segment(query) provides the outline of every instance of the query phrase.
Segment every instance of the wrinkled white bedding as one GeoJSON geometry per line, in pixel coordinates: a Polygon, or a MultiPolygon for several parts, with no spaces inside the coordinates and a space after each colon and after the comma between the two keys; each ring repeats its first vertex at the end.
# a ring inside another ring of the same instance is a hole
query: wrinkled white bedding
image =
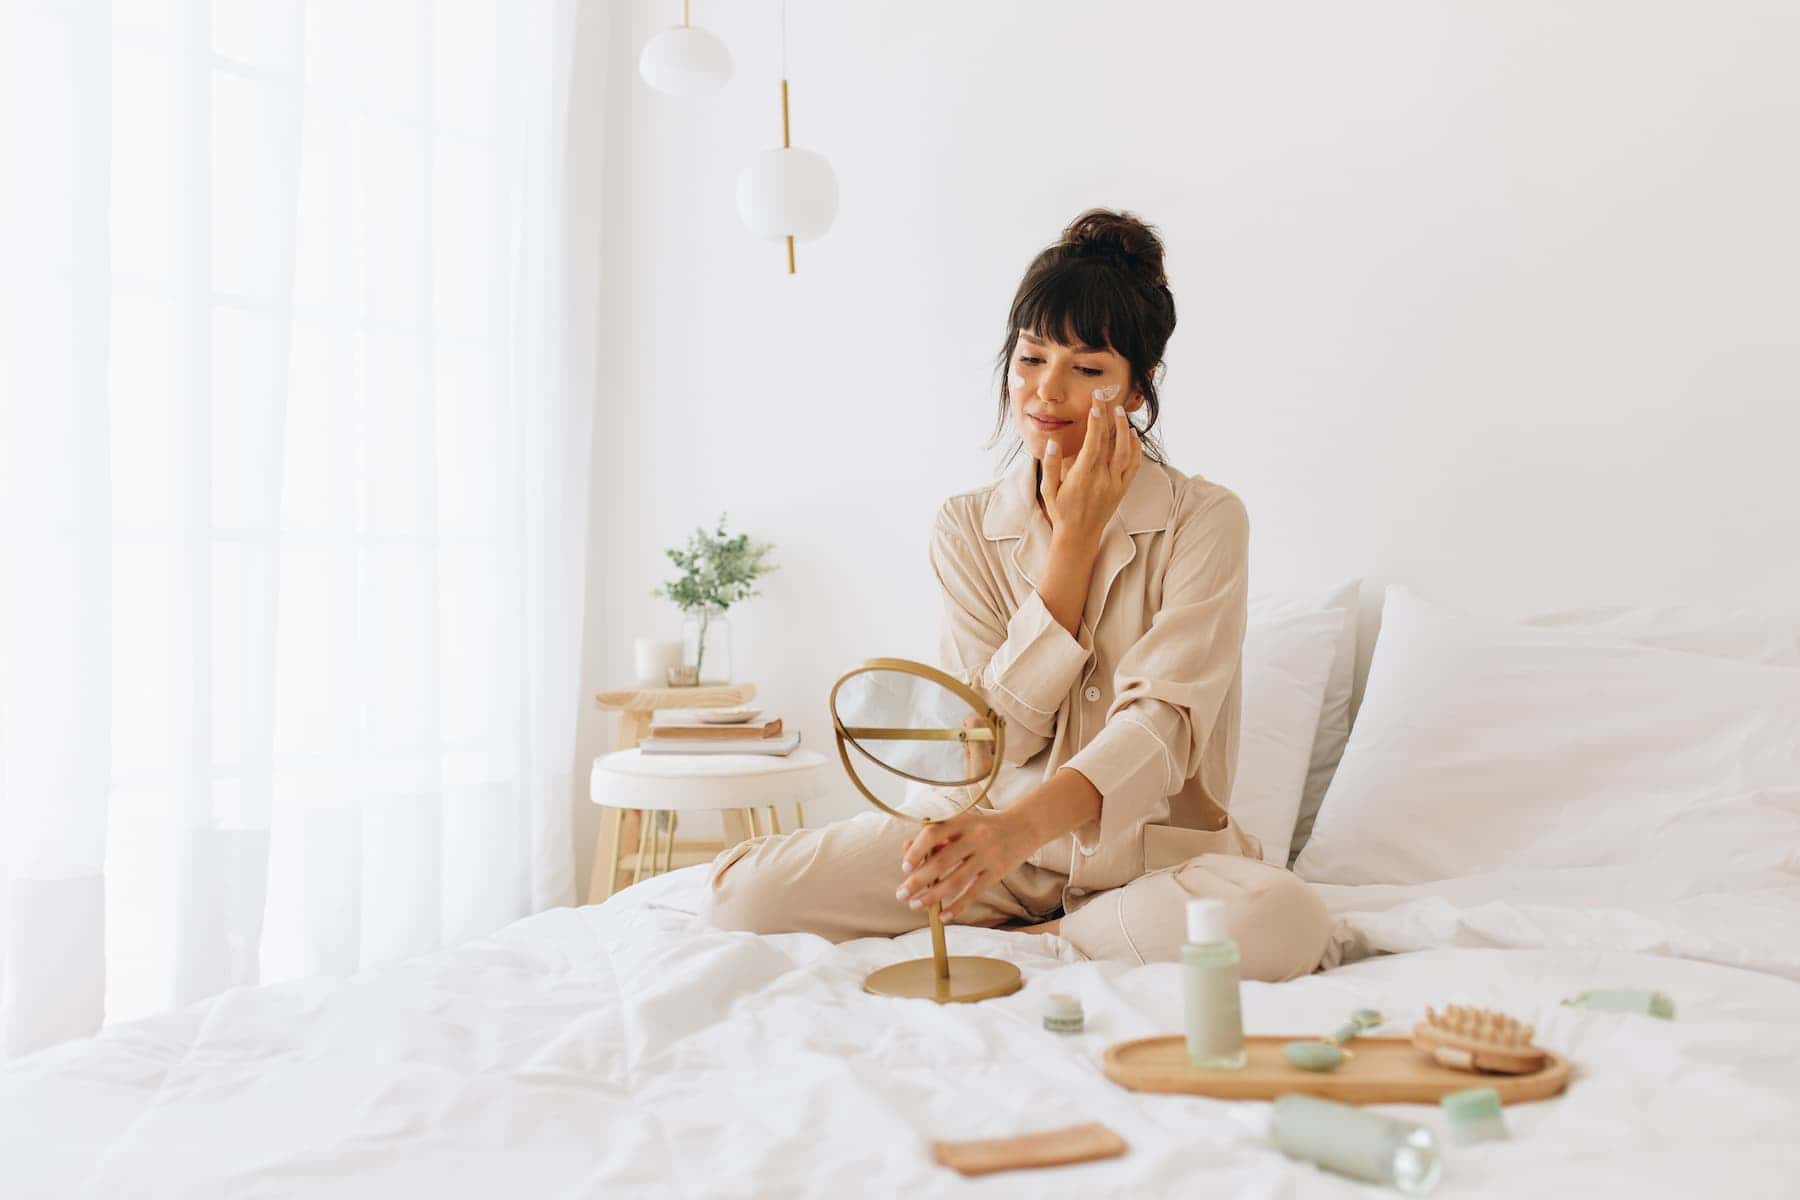
{"type": "MultiPolygon", "coordinates": [[[[1097,1059],[1110,1042],[1180,1029],[1177,967],[1084,963],[1059,939],[955,928],[951,950],[1006,955],[1026,968],[1027,989],[1006,999],[956,1009],[865,997],[858,985],[871,966],[929,952],[925,933],[834,947],[810,935],[764,937],[707,930],[689,916],[703,867],[636,886],[602,907],[542,912],[481,941],[345,980],[313,980],[245,990],[39,1053],[0,1068],[0,1195],[360,1196],[1225,1195],[1303,1197],[1359,1194],[1355,1186],[1279,1157],[1265,1142],[1266,1105],[1129,1093],[1104,1080],[1097,1059]],[[1109,1162],[968,1181],[928,1163],[928,1139],[1002,1135],[1087,1120],[1102,1120],[1126,1137],[1132,1151],[1109,1162]],[[1038,1014],[1047,991],[1079,994],[1089,1014],[1088,1033],[1069,1039],[1041,1031],[1038,1014]]],[[[1470,1002],[1498,1006],[1539,1025],[1541,1041],[1573,1058],[1579,1074],[1565,1098],[1508,1109],[1514,1141],[1452,1153],[1440,1196],[1792,1196],[1800,1185],[1800,984],[1774,975],[1622,950],[1445,948],[1372,958],[1284,985],[1245,985],[1250,1032],[1326,1031],[1356,1007],[1375,1006],[1402,1029],[1429,1003],[1470,1002]],[[1558,1007],[1560,998],[1601,986],[1662,988],[1678,1002],[1675,1022],[1558,1007]]],[[[1349,945],[1483,936],[1498,943],[1532,945],[1531,922],[1553,925],[1547,910],[1503,916],[1485,899],[1460,915],[1453,899],[1358,906],[1351,888],[1329,889],[1349,945]]],[[[1800,933],[1780,944],[1759,926],[1743,959],[1797,973],[1800,933]]],[[[1654,931],[1619,926],[1621,948],[1657,949],[1654,931]]],[[[1391,1110],[1442,1127],[1432,1107],[1394,1106],[1391,1110]]]]}
{"type": "MultiPolygon", "coordinates": [[[[1331,962],[1350,961],[1375,953],[1395,953],[1446,947],[1552,949],[1601,948],[1698,960],[1800,980],[1800,889],[1795,871],[1764,871],[1724,881],[1664,871],[1651,880],[1638,868],[1565,868],[1556,870],[1509,870],[1415,885],[1312,885],[1337,917],[1331,962]]],[[[1788,853],[1800,862],[1800,847],[1788,853]]]]}

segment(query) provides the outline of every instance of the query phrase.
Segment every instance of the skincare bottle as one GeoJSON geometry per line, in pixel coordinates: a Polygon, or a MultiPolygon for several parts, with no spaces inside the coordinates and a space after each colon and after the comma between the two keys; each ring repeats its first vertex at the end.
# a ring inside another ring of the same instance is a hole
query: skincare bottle
{"type": "Polygon", "coordinates": [[[1058,1033],[1081,1033],[1084,1025],[1084,1012],[1079,998],[1064,994],[1051,994],[1046,999],[1043,1015],[1044,1029],[1058,1033]]]}
{"type": "Polygon", "coordinates": [[[1300,1094],[1279,1096],[1273,1105],[1272,1132],[1275,1143],[1284,1154],[1360,1180],[1392,1186],[1409,1195],[1425,1195],[1435,1187],[1441,1175],[1442,1162],[1436,1138],[1428,1128],[1351,1105],[1300,1094]]]}
{"type": "Polygon", "coordinates": [[[1638,1013],[1662,1019],[1674,1019],[1676,1009],[1671,999],[1664,993],[1651,991],[1622,989],[1602,989],[1584,992],[1580,995],[1563,1001],[1563,1005],[1594,1010],[1638,1013]]]}
{"type": "Polygon", "coordinates": [[[1458,1147],[1486,1141],[1506,1140],[1509,1136],[1503,1114],[1503,1107],[1496,1089],[1488,1086],[1453,1092],[1440,1098],[1440,1106],[1447,1122],[1450,1142],[1458,1147]]]}
{"type": "Polygon", "coordinates": [[[1219,900],[1191,899],[1186,908],[1188,942],[1182,947],[1182,962],[1187,1048],[1190,1065],[1200,1070],[1242,1069],[1246,1060],[1239,991],[1239,951],[1228,934],[1226,904],[1219,900]]]}

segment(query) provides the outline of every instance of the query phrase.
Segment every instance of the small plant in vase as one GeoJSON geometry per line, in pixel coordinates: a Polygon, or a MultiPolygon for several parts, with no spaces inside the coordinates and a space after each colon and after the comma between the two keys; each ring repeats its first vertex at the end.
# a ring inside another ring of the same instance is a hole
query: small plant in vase
{"type": "Polygon", "coordinates": [[[684,625],[685,658],[694,666],[696,682],[730,682],[729,627],[724,618],[725,610],[741,601],[761,594],[753,586],[758,579],[777,568],[765,559],[774,547],[752,542],[746,534],[729,535],[726,516],[722,514],[715,530],[695,529],[684,548],[670,548],[664,552],[681,574],[657,587],[653,594],[672,602],[687,615],[684,625]]]}

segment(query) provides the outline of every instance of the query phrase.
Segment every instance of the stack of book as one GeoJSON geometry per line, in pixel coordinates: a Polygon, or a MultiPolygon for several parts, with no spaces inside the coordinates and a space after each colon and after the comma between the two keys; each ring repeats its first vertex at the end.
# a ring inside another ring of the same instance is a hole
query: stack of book
{"type": "Polygon", "coordinates": [[[792,752],[800,743],[800,732],[784,733],[781,717],[763,712],[746,721],[731,723],[703,720],[699,713],[707,710],[664,710],[653,715],[648,735],[639,745],[640,752],[647,754],[750,754],[784,756],[792,752]]]}

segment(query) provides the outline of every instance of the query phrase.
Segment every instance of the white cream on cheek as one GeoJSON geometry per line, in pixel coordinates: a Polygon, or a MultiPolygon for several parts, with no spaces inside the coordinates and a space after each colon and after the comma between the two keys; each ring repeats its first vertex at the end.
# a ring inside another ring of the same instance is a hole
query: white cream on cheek
{"type": "Polygon", "coordinates": [[[1023,377],[1015,371],[1010,373],[1008,381],[1010,388],[1014,391],[1021,391],[1025,386],[1025,381],[1023,377]]]}
{"type": "Polygon", "coordinates": [[[1093,389],[1092,398],[1095,402],[1108,403],[1117,396],[1121,386],[1116,383],[1093,389]]]}

